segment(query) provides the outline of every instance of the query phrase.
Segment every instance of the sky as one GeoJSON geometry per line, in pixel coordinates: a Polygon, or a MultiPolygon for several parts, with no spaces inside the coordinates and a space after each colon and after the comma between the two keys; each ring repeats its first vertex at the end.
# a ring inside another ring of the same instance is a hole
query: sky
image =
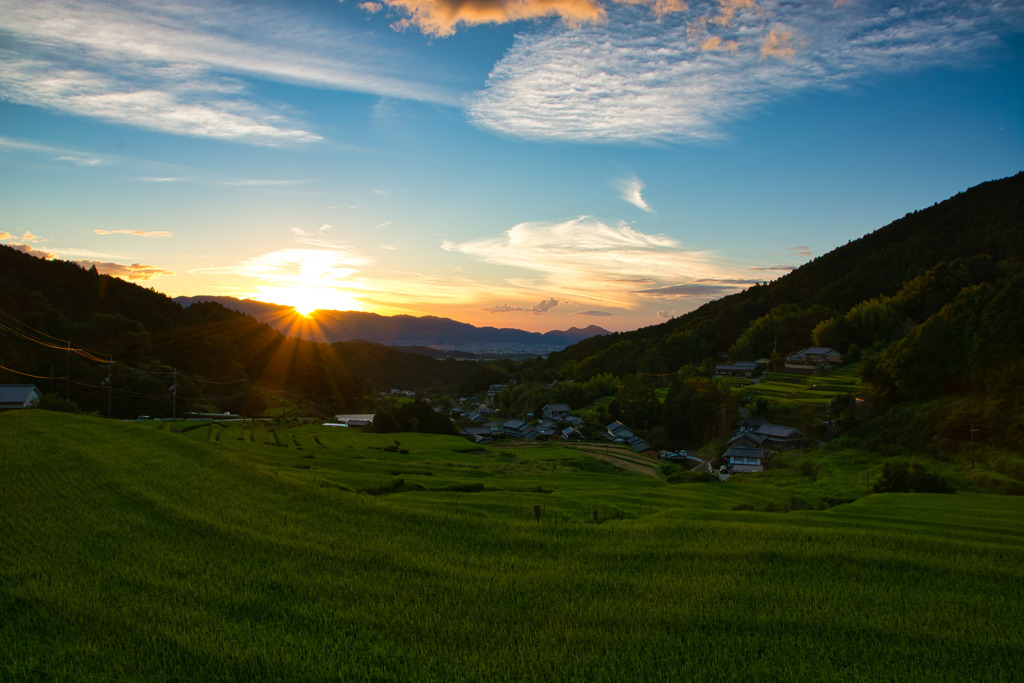
{"type": "Polygon", "coordinates": [[[41,257],[71,260],[167,294],[235,296],[312,309],[441,316],[477,325],[544,331],[598,325],[613,332],[654,325],[759,282],[772,281],[813,258],[964,189],[1024,170],[1024,4],[1019,0],[607,0],[294,0],[202,1],[0,0],[0,242],[41,257]]]}

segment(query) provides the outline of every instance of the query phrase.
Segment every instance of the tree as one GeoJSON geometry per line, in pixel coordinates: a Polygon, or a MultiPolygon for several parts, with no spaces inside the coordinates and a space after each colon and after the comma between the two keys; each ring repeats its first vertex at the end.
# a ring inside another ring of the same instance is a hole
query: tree
{"type": "Polygon", "coordinates": [[[637,375],[628,375],[622,379],[622,383],[612,403],[611,411],[614,417],[636,429],[643,427],[647,428],[660,422],[660,406],[653,384],[648,377],[637,375]]]}
{"type": "Polygon", "coordinates": [[[676,379],[670,386],[662,410],[662,422],[666,428],[671,445],[691,447],[704,444],[720,432],[722,411],[728,406],[729,392],[710,379],[699,377],[692,377],[685,379],[676,379]]]}
{"type": "Polygon", "coordinates": [[[884,464],[880,475],[872,488],[873,493],[898,492],[943,493],[954,493],[954,488],[946,479],[938,475],[927,472],[919,462],[889,461],[884,464]]]}

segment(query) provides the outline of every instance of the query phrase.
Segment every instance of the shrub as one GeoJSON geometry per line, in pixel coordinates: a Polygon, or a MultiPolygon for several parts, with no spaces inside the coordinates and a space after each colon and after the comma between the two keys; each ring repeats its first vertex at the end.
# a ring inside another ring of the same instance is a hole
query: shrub
{"type": "Polygon", "coordinates": [[[916,462],[891,461],[884,464],[880,475],[871,490],[876,493],[894,492],[949,493],[953,493],[954,489],[950,482],[941,476],[927,472],[921,464],[916,462]]]}
{"type": "Polygon", "coordinates": [[[77,414],[81,414],[81,409],[75,401],[69,400],[62,397],[56,393],[48,393],[39,400],[35,405],[38,409],[60,412],[65,412],[77,414]]]}

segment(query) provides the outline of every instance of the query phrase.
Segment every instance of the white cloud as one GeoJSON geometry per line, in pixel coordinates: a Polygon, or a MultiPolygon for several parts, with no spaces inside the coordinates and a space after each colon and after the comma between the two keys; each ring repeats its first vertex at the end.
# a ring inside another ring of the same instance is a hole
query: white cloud
{"type": "Polygon", "coordinates": [[[758,4],[739,2],[692,4],[690,11],[657,18],[647,7],[608,5],[608,22],[573,30],[558,25],[518,35],[514,45],[492,69],[485,88],[474,96],[469,108],[469,119],[484,129],[527,138],[590,142],[651,143],[722,138],[725,123],[749,116],[772,101],[809,89],[840,88],[884,74],[939,65],[971,65],[1006,35],[1024,28],[1024,7],[1018,3],[993,3],[981,0],[947,3],[934,0],[913,0],[901,4],[902,15],[890,13],[891,2],[875,0],[853,3],[793,3],[782,0],[765,0],[758,4]]]}
{"type": "Polygon", "coordinates": [[[459,244],[448,242],[443,244],[443,249],[464,254],[491,264],[517,268],[534,275],[507,279],[508,283],[521,290],[520,296],[532,291],[549,297],[552,292],[561,299],[570,299],[584,304],[598,302],[606,306],[634,308],[645,296],[638,294],[638,284],[650,289],[696,280],[722,280],[742,275],[741,269],[725,264],[715,253],[685,250],[676,240],[665,236],[646,234],[625,225],[609,226],[591,217],[585,216],[560,223],[525,223],[514,226],[499,237],[479,239],[459,244]]]}
{"type": "Polygon", "coordinates": [[[124,229],[112,230],[96,229],[93,233],[100,235],[128,235],[149,238],[163,238],[172,237],[174,233],[167,231],[145,231],[134,229],[124,229]]]}
{"type": "MultiPolygon", "coordinates": [[[[85,155],[76,151],[10,138],[0,137],[0,150],[5,150],[31,153],[50,157],[55,160],[70,163],[84,167],[93,167],[109,165],[110,159],[94,155],[85,155]]],[[[0,75],[0,81],[4,77],[0,75]]]]}
{"type": "Polygon", "coordinates": [[[234,180],[227,180],[217,181],[213,184],[235,187],[292,187],[304,185],[312,182],[308,179],[236,179],[234,180]]]}
{"type": "Polygon", "coordinates": [[[645,185],[636,175],[631,175],[618,182],[618,188],[622,199],[642,210],[649,213],[653,213],[653,209],[647,204],[642,195],[645,185]]]}
{"type": "Polygon", "coordinates": [[[138,280],[147,281],[155,277],[174,275],[174,272],[154,266],[137,263],[128,265],[112,262],[104,262],[88,260],[79,260],[74,262],[81,267],[87,269],[95,267],[99,273],[134,281],[138,280]]]}
{"type": "Polygon", "coordinates": [[[133,2],[38,0],[0,0],[0,95],[9,101],[170,133],[266,145],[299,144],[320,141],[320,136],[295,120],[293,112],[250,93],[242,79],[247,77],[453,105],[459,97],[444,87],[422,82],[430,79],[422,67],[418,83],[411,62],[399,53],[379,49],[359,34],[339,26],[325,26],[315,14],[302,15],[282,8],[227,2],[212,4],[187,0],[171,3],[137,0],[133,2]]]}
{"type": "Polygon", "coordinates": [[[80,166],[91,167],[104,165],[105,162],[101,159],[94,157],[81,157],[66,155],[57,157],[57,160],[62,161],[66,161],[80,166]]]}

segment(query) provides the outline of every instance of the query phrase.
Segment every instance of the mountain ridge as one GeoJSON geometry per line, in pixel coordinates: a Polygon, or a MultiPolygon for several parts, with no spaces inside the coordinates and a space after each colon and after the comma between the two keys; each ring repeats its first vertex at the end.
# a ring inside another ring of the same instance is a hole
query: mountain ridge
{"type": "Polygon", "coordinates": [[[174,297],[174,301],[186,308],[194,303],[214,302],[232,310],[247,314],[283,332],[296,335],[309,340],[329,343],[360,340],[397,347],[416,346],[458,346],[488,344],[524,345],[550,347],[557,346],[564,347],[590,337],[609,334],[604,328],[594,325],[583,328],[572,327],[566,330],[554,330],[542,333],[525,331],[515,328],[480,327],[438,316],[414,316],[405,314],[390,316],[358,311],[318,310],[315,317],[315,324],[297,326],[294,322],[294,308],[287,306],[226,296],[198,295],[174,297]]]}

